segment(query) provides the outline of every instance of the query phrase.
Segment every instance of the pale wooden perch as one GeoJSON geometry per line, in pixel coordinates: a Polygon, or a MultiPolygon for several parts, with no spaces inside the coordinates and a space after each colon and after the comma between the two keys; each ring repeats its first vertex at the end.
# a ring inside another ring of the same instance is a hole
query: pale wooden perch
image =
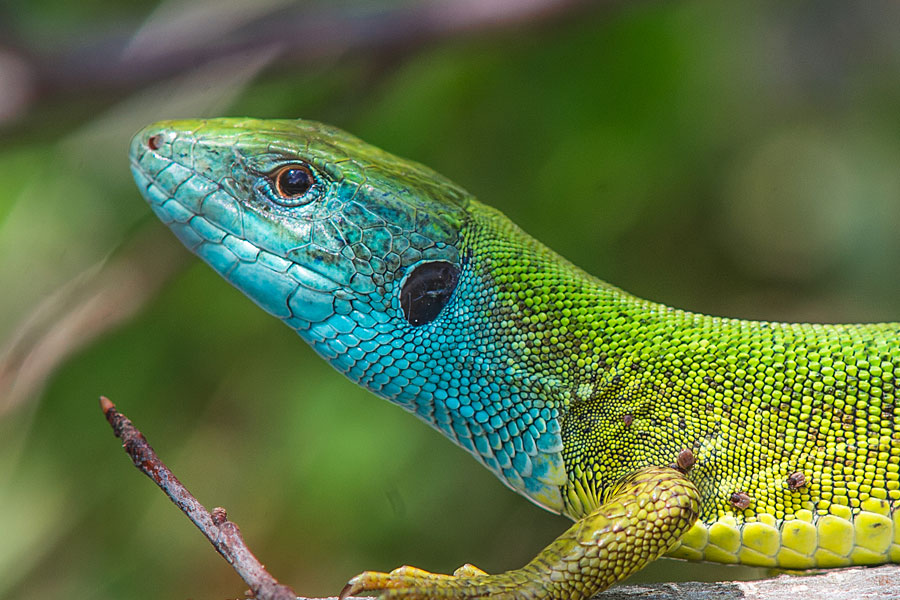
{"type": "Polygon", "coordinates": [[[766,580],[731,582],[694,582],[623,586],[598,594],[594,600],[823,600],[900,600],[900,565],[887,565],[878,567],[857,567],[824,571],[811,575],[782,575],[766,580]]]}
{"type": "MultiPolygon", "coordinates": [[[[872,568],[858,567],[828,571],[813,575],[785,575],[760,581],[707,583],[695,582],[623,586],[598,594],[594,600],[818,600],[893,600],[900,599],[900,566],[889,565],[872,568]]],[[[160,459],[141,433],[107,398],[101,398],[101,409],[135,465],[156,483],[167,495],[194,523],[248,585],[254,597],[260,600],[324,600],[298,597],[293,591],[270,575],[245,544],[236,525],[228,520],[224,509],[216,508],[210,513],[191,494],[160,459]]]]}

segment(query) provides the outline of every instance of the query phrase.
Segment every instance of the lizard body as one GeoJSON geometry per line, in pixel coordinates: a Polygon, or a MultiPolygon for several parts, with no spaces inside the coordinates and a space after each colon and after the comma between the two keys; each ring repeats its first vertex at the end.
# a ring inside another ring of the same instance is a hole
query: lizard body
{"type": "Polygon", "coordinates": [[[637,298],[578,269],[450,181],[423,166],[393,156],[339,130],[309,121],[217,119],[163,122],[146,127],[132,140],[131,159],[135,179],[154,211],[188,247],[270,313],[282,319],[344,375],[411,412],[467,450],[511,488],[550,510],[570,516],[577,523],[523,569],[490,576],[468,565],[449,577],[405,567],[389,574],[365,573],[352,580],[347,592],[380,590],[390,597],[587,597],[662,556],[795,569],[900,562],[900,436],[896,395],[900,389],[900,324],[818,325],[738,320],[695,314],[637,298]],[[685,448],[697,462],[690,473],[669,466],[685,448]]]}

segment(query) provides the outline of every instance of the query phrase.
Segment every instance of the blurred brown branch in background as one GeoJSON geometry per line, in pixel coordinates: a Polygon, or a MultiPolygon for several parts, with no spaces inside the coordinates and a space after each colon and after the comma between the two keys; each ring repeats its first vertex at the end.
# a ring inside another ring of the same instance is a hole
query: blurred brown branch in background
{"type": "Polygon", "coordinates": [[[124,34],[119,31],[96,34],[68,34],[69,40],[49,50],[38,50],[22,40],[0,38],[0,81],[7,82],[0,90],[0,126],[24,115],[33,103],[64,94],[107,91],[124,92],[182,72],[209,61],[274,49],[285,61],[310,65],[329,61],[354,52],[373,51],[388,53],[409,50],[450,37],[552,22],[607,6],[609,2],[572,0],[457,0],[444,2],[422,2],[375,10],[284,8],[278,5],[226,7],[215,3],[179,10],[165,3],[137,30],[124,34]]]}

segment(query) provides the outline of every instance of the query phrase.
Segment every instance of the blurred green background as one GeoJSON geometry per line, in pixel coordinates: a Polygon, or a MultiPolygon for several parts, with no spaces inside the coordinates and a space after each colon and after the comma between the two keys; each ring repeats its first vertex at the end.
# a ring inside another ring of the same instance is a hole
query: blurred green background
{"type": "MultiPolygon", "coordinates": [[[[454,179],[578,265],[638,295],[696,311],[752,318],[828,321],[900,319],[900,9],[896,2],[847,3],[836,1],[546,3],[549,10],[520,11],[541,2],[172,2],[38,0],[0,5],[0,378],[0,598],[239,598],[246,587],[180,513],[129,463],[100,414],[96,397],[105,393],[140,427],[173,470],[208,507],[223,505],[272,574],[304,595],[334,595],[355,572],[410,564],[446,573],[468,560],[492,572],[520,566],[568,525],[508,490],[462,451],[417,420],[342,379],[293,334],[191,257],[150,213],[131,182],[125,153],[130,134],[154,119],[208,115],[295,116],[330,122],[396,154],[421,161],[454,179]]],[[[764,576],[760,570],[660,561],[634,580],[732,579],[764,576]]]]}

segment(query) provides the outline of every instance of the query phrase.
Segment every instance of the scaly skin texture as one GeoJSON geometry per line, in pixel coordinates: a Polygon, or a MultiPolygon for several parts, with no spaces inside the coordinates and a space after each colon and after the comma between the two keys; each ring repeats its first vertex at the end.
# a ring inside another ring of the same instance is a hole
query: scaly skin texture
{"type": "Polygon", "coordinates": [[[155,212],[190,249],[272,314],[282,319],[344,375],[413,413],[471,453],[512,489],[579,522],[524,569],[491,576],[467,567],[455,576],[434,576],[408,568],[392,574],[366,573],[354,579],[349,591],[386,589],[388,595],[410,597],[475,597],[490,592],[564,598],[584,597],[628,575],[664,552],[676,557],[789,568],[810,568],[900,561],[900,438],[895,397],[900,386],[900,324],[827,325],[756,322],[699,315],[638,299],[579,270],[448,180],[422,166],[388,154],[334,128],[307,121],[220,119],[154,123],[137,134],[131,145],[133,176],[155,212]],[[404,287],[435,264],[455,276],[412,297],[404,287]],[[278,184],[283,168],[308,168],[308,189],[292,197],[278,184]],[[668,467],[683,448],[692,450],[697,463],[688,476],[668,467]],[[410,318],[410,302],[438,302],[436,312],[420,322],[410,318]]]}

